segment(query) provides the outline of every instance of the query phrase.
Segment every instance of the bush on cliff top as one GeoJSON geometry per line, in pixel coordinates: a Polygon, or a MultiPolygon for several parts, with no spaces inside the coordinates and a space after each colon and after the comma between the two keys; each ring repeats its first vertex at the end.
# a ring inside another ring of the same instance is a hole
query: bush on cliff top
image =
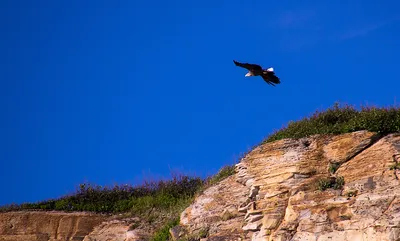
{"type": "Polygon", "coordinates": [[[362,106],[360,110],[357,110],[354,106],[346,105],[341,106],[336,102],[333,107],[331,107],[324,111],[317,111],[310,116],[295,122],[291,121],[287,126],[275,132],[264,140],[263,143],[288,138],[294,138],[296,139],[309,136],[316,134],[339,134],[352,132],[362,130],[366,130],[383,134],[391,133],[400,131],[400,107],[389,107],[385,108],[362,106]]]}
{"type": "Polygon", "coordinates": [[[148,214],[149,209],[154,211],[180,209],[188,205],[195,194],[207,187],[215,184],[234,173],[234,165],[229,165],[220,169],[218,173],[205,179],[183,175],[175,175],[169,180],[145,181],[144,184],[138,186],[124,185],[117,185],[113,187],[105,187],[85,183],[79,185],[79,188],[73,193],[57,199],[53,199],[32,203],[15,204],[0,206],[0,212],[27,210],[41,210],[48,211],[52,210],[67,211],[86,211],[102,213],[119,213],[130,212],[135,215],[148,214]]]}
{"type": "Polygon", "coordinates": [[[169,208],[182,200],[191,197],[203,184],[203,180],[197,177],[181,176],[177,175],[166,181],[163,180],[150,182],[146,182],[142,185],[134,187],[130,185],[117,185],[111,188],[88,184],[81,184],[76,192],[70,195],[57,199],[53,199],[35,203],[24,203],[20,205],[8,205],[0,208],[0,211],[25,210],[51,210],[74,211],[88,211],[106,213],[117,213],[131,211],[136,212],[140,212],[146,209],[158,208],[163,209],[169,208]]]}

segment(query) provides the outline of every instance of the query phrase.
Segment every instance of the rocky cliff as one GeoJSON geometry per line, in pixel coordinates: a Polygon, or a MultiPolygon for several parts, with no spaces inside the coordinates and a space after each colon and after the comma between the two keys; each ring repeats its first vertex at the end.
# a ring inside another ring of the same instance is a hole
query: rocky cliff
{"type": "Polygon", "coordinates": [[[249,153],[236,167],[237,173],[205,191],[181,214],[181,225],[191,233],[209,232],[206,240],[272,240],[276,241],[291,240],[317,241],[332,240],[353,241],[400,240],[400,173],[398,169],[400,160],[400,133],[381,136],[371,132],[361,131],[337,136],[316,136],[297,140],[287,139],[260,145],[249,153]]]}
{"type": "Polygon", "coordinates": [[[148,233],[143,233],[142,230],[130,230],[131,224],[137,220],[131,219],[123,219],[110,216],[100,215],[82,212],[73,213],[55,212],[37,212],[33,211],[25,212],[14,212],[0,213],[0,241],[64,241],[69,240],[80,241],[128,241],[145,240],[145,237],[148,237],[148,233]]]}
{"type": "MultiPolygon", "coordinates": [[[[293,240],[343,241],[372,240],[400,241],[400,134],[381,135],[365,131],[333,136],[319,135],[296,140],[288,139],[263,144],[255,148],[236,165],[236,174],[227,178],[203,191],[181,215],[180,225],[171,230],[175,237],[180,236],[204,237],[203,240],[272,240],[276,241],[293,240]]],[[[72,240],[97,241],[109,240],[122,241],[145,240],[146,234],[132,228],[132,220],[125,220],[85,213],[76,213],[12,212],[0,214],[0,241],[72,240]]]]}

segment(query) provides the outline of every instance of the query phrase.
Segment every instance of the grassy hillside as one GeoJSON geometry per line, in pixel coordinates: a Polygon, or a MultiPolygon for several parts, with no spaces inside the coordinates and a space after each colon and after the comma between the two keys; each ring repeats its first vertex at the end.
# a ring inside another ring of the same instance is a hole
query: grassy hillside
{"type": "Polygon", "coordinates": [[[322,111],[317,111],[310,116],[297,121],[290,121],[287,126],[275,132],[266,138],[263,142],[269,142],[286,138],[300,138],[316,134],[340,134],[362,130],[366,130],[383,134],[396,132],[400,131],[400,107],[390,107],[384,108],[369,106],[362,106],[359,111],[355,107],[348,105],[340,106],[337,102],[334,106],[322,111]]]}
{"type": "Polygon", "coordinates": [[[152,208],[159,209],[167,209],[179,203],[192,198],[198,192],[209,186],[218,182],[234,173],[234,165],[221,168],[219,172],[215,175],[204,179],[182,175],[174,175],[171,180],[161,180],[149,182],[144,182],[144,184],[136,186],[126,185],[117,185],[113,187],[103,187],[98,185],[86,184],[81,184],[77,190],[73,193],[57,199],[52,199],[34,203],[24,203],[19,205],[13,204],[0,207],[0,212],[26,210],[48,210],[71,211],[87,211],[101,213],[115,213],[132,212],[137,214],[152,208]]]}

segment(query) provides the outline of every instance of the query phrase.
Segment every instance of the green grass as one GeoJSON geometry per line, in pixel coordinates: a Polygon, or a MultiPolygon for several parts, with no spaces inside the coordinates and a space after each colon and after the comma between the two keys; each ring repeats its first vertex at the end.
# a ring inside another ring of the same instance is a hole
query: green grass
{"type": "Polygon", "coordinates": [[[129,185],[117,185],[113,187],[104,187],[96,185],[86,184],[81,184],[76,192],[58,199],[53,199],[35,203],[24,203],[20,205],[8,205],[0,207],[0,211],[27,210],[48,210],[71,211],[88,211],[100,213],[120,213],[125,212],[142,213],[146,210],[153,209],[167,209],[193,196],[198,189],[203,185],[204,181],[197,177],[183,176],[174,176],[171,180],[163,181],[146,182],[142,185],[134,187],[129,185]]]}
{"type": "Polygon", "coordinates": [[[400,170],[400,163],[396,163],[390,166],[390,170],[400,170]]]}
{"type": "Polygon", "coordinates": [[[342,134],[362,130],[366,130],[383,134],[398,132],[400,131],[400,107],[392,107],[382,108],[371,106],[362,106],[359,111],[355,107],[348,105],[341,105],[336,102],[333,106],[324,111],[317,111],[310,116],[297,121],[290,121],[287,126],[273,133],[264,140],[263,143],[270,142],[286,138],[292,138],[296,139],[317,134],[342,134]]]}
{"type": "Polygon", "coordinates": [[[75,192],[57,199],[51,199],[35,203],[11,204],[0,207],[0,212],[26,210],[48,210],[71,211],[87,211],[101,213],[116,213],[131,212],[137,214],[142,214],[152,209],[167,210],[176,206],[180,206],[192,199],[198,191],[208,186],[213,185],[235,173],[234,165],[222,167],[219,172],[213,176],[202,179],[198,177],[192,177],[184,175],[175,175],[169,180],[163,180],[148,182],[147,180],[144,184],[136,186],[126,185],[116,185],[113,187],[104,187],[87,183],[80,184],[75,192]]]}
{"type": "Polygon", "coordinates": [[[327,189],[332,188],[336,190],[339,189],[341,189],[345,183],[344,178],[345,177],[340,176],[336,178],[334,177],[326,178],[322,178],[317,181],[317,186],[318,190],[323,191],[324,191],[327,189]]]}
{"type": "Polygon", "coordinates": [[[338,163],[332,162],[334,163],[330,163],[329,166],[328,170],[330,172],[328,173],[334,174],[340,166],[340,164],[338,163]]]}
{"type": "Polygon", "coordinates": [[[152,241],[164,241],[169,240],[170,235],[169,230],[171,228],[179,224],[179,218],[177,218],[170,221],[169,221],[157,231],[156,232],[151,240],[152,241]]]}
{"type": "Polygon", "coordinates": [[[233,165],[229,165],[222,167],[217,174],[206,179],[206,183],[209,185],[213,185],[220,182],[221,181],[230,176],[234,174],[235,172],[235,166],[233,165]]]}

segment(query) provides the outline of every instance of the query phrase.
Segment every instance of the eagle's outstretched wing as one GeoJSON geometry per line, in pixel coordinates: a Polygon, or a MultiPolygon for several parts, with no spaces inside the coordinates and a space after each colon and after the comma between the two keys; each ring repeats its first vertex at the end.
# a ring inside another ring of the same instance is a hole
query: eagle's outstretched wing
{"type": "Polygon", "coordinates": [[[262,75],[263,80],[269,84],[275,86],[275,84],[280,84],[281,82],[280,83],[280,78],[276,76],[274,72],[270,71],[268,71],[262,75]]]}
{"type": "Polygon", "coordinates": [[[262,71],[262,67],[261,66],[256,64],[242,63],[238,62],[234,60],[232,61],[236,64],[234,65],[245,68],[251,71],[258,70],[258,71],[262,71]]]}

